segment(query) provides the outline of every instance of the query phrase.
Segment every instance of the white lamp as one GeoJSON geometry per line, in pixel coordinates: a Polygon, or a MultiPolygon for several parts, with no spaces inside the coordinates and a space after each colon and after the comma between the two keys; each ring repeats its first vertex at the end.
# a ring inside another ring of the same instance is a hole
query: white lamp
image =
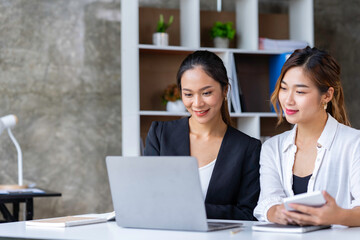
{"type": "Polygon", "coordinates": [[[0,189],[10,189],[23,188],[27,188],[23,184],[22,160],[22,152],[20,147],[18,143],[12,133],[11,130],[16,124],[18,121],[17,117],[14,115],[7,115],[5,116],[0,118],[0,135],[6,128],[8,133],[10,137],[16,148],[18,156],[18,185],[0,185],[0,189]]]}

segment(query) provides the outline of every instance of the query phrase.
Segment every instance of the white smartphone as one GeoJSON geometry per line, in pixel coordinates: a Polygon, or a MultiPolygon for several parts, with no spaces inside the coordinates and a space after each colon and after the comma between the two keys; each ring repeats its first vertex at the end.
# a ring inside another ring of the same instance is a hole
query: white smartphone
{"type": "Polygon", "coordinates": [[[321,192],[322,191],[315,191],[315,192],[299,194],[292,197],[290,197],[283,199],[284,204],[286,209],[289,211],[296,211],[296,210],[290,207],[289,204],[292,203],[300,204],[313,207],[319,207],[323,206],[326,202],[321,192]]]}

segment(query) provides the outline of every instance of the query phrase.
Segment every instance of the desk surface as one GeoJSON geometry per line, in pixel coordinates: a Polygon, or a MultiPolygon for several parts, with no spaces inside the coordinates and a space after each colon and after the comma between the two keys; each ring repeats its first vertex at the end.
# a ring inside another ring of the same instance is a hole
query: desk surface
{"type": "Polygon", "coordinates": [[[225,230],[206,233],[200,232],[170,231],[121,228],[117,226],[115,222],[111,222],[73,227],[65,228],[42,228],[25,226],[25,222],[17,222],[0,224],[0,238],[5,237],[10,237],[23,239],[25,238],[48,239],[99,239],[110,240],[114,239],[139,240],[147,239],[150,240],[161,240],[166,239],[181,240],[185,239],[190,240],[219,240],[252,239],[256,240],[260,239],[273,240],[283,240],[300,239],[304,240],[323,239],[329,240],[350,239],[357,239],[360,235],[360,227],[355,228],[335,227],[331,229],[322,230],[308,233],[300,234],[277,233],[259,232],[251,231],[251,227],[255,222],[242,221],[244,224],[243,230],[235,234],[231,234],[229,230],[225,230]]]}
{"type": "MultiPolygon", "coordinates": [[[[25,219],[30,221],[33,217],[33,198],[42,197],[54,197],[61,196],[61,193],[46,190],[38,188],[34,189],[25,189],[6,191],[5,190],[0,192],[0,213],[4,216],[5,222],[11,222],[19,220],[19,207],[20,203],[26,203],[26,215],[25,219]],[[5,203],[12,203],[12,214],[8,209],[5,203]],[[33,192],[26,192],[31,191],[33,192]]],[[[3,220],[0,221],[3,222],[3,220]]]]}
{"type": "Polygon", "coordinates": [[[55,192],[39,188],[38,189],[43,191],[45,191],[40,193],[36,192],[22,192],[16,193],[16,192],[8,194],[0,194],[0,202],[1,200],[16,199],[21,199],[43,197],[52,197],[61,196],[62,194],[58,192],[55,192]]]}

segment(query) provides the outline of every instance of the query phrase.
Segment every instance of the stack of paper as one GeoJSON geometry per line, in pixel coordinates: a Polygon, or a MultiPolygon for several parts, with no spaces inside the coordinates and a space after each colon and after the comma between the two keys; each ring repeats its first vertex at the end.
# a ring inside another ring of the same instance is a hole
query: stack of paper
{"type": "Polygon", "coordinates": [[[112,213],[98,214],[90,214],[75,216],[71,216],[52,218],[27,221],[26,222],[26,226],[47,227],[67,227],[83,225],[90,224],[99,223],[103,223],[114,219],[115,217],[115,212],[110,212],[112,213]]]}
{"type": "Polygon", "coordinates": [[[46,192],[40,189],[34,188],[27,188],[25,189],[12,189],[4,190],[0,190],[0,194],[18,194],[35,193],[44,193],[46,192]]]}
{"type": "Polygon", "coordinates": [[[279,40],[264,38],[259,38],[259,49],[262,50],[282,50],[287,51],[292,50],[306,48],[304,47],[308,46],[308,43],[304,41],[286,40],[279,40]]]}

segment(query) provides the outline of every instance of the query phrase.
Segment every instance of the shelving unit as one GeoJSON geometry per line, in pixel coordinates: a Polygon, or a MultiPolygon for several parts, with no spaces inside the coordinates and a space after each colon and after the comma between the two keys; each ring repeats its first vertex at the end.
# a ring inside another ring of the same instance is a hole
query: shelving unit
{"type": "Polygon", "coordinates": [[[258,14],[258,0],[235,0],[235,12],[200,11],[200,0],[180,0],[180,9],[139,8],[138,0],[122,0],[122,40],[121,52],[122,58],[122,150],[124,156],[135,156],[140,155],[141,142],[144,142],[146,135],[152,121],[159,120],[174,120],[189,114],[165,112],[165,106],[161,105],[160,96],[167,85],[176,82],[176,73],[183,59],[190,53],[196,50],[205,49],[214,52],[222,58],[230,76],[234,70],[238,75],[234,82],[240,85],[247,108],[245,112],[237,113],[231,113],[233,124],[240,130],[256,138],[275,135],[289,128],[287,123],[275,129],[276,119],[275,113],[271,112],[269,103],[270,93],[269,75],[271,70],[270,65],[272,57],[280,55],[284,51],[270,51],[258,50],[258,43],[259,29],[268,29],[267,33],[276,32],[273,38],[278,38],[287,35],[290,39],[307,41],[309,45],[313,46],[313,0],[289,0],[289,16],[268,15],[264,16],[258,14]],[[207,34],[212,23],[217,20],[234,22],[238,34],[230,49],[212,48],[207,34]],[[160,47],[151,44],[151,37],[157,22],[160,13],[164,14],[165,20],[172,14],[175,20],[169,31],[170,39],[170,46],[160,47]],[[288,18],[288,28],[280,34],[274,22],[288,18]],[[259,22],[265,22],[266,26],[259,26],[259,22]],[[231,56],[234,60],[235,70],[232,66],[231,56]],[[271,32],[271,28],[277,29],[271,32]]]}

